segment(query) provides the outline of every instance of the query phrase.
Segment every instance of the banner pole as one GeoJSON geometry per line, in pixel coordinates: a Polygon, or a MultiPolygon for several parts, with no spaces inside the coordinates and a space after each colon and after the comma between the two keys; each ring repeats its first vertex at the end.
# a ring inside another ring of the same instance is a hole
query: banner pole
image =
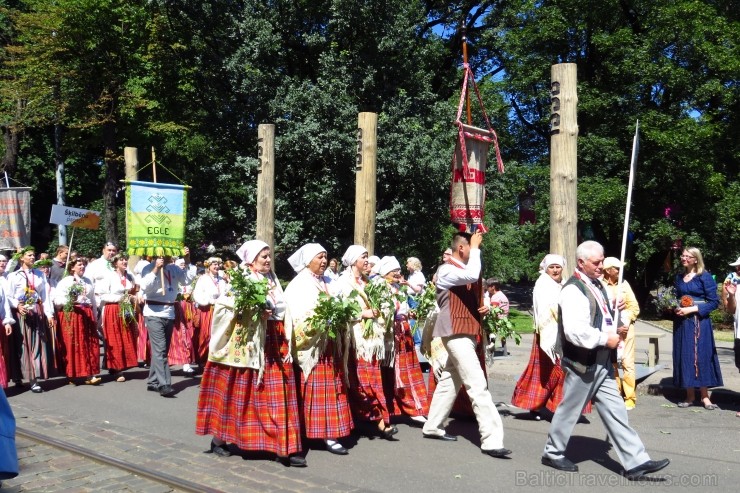
{"type": "Polygon", "coordinates": [[[73,243],[74,235],[76,229],[73,225],[69,244],[68,248],[68,252],[67,259],[65,265],[65,271],[63,272],[67,273],[68,271],[68,267],[70,259],[70,255],[72,251],[72,247],[73,243]]]}
{"type": "Polygon", "coordinates": [[[9,181],[7,171],[5,171],[4,174],[6,184],[6,188],[10,188],[9,185],[9,181]]]}
{"type": "MultiPolygon", "coordinates": [[[[156,157],[155,148],[156,147],[152,146],[151,151],[152,159],[153,181],[155,183],[157,183],[156,166],[156,157]]],[[[163,296],[166,292],[165,288],[164,265],[160,271],[161,285],[161,290],[163,296]]]]}

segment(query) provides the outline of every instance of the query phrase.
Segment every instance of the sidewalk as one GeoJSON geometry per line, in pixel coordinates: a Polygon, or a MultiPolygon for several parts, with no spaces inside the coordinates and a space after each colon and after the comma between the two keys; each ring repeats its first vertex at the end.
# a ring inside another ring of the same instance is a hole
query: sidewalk
{"type": "MultiPolygon", "coordinates": [[[[636,321],[636,331],[654,332],[663,331],[667,335],[659,339],[659,369],[638,383],[638,394],[662,395],[672,401],[678,401],[685,396],[684,390],[674,387],[672,381],[673,355],[672,333],[664,330],[658,326],[640,320],[636,321]]],[[[735,366],[732,343],[718,341],[716,344],[724,383],[722,387],[710,389],[710,399],[717,404],[740,405],[740,373],[735,366]]],[[[511,381],[516,382],[526,366],[529,356],[534,334],[523,334],[521,343],[518,347],[510,341],[507,345],[510,356],[496,357],[493,365],[489,370],[493,375],[494,382],[511,381]]],[[[646,366],[649,346],[648,339],[639,337],[636,340],[636,366],[646,366]]]]}

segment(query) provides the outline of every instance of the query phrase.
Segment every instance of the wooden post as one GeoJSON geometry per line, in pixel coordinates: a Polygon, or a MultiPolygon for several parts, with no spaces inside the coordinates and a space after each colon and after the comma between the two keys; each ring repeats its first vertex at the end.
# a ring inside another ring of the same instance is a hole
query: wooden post
{"type": "Polygon", "coordinates": [[[275,161],[274,152],[275,124],[259,124],[258,129],[258,158],[259,162],[257,188],[257,213],[256,238],[267,243],[274,255],[274,217],[275,207],[274,202],[275,161]]]}
{"type": "Polygon", "coordinates": [[[566,260],[563,276],[566,278],[573,274],[576,264],[575,255],[577,244],[577,139],[578,135],[577,114],[577,67],[575,63],[554,64],[551,68],[551,138],[550,209],[550,252],[563,255],[566,260]]]}
{"type": "MultiPolygon", "coordinates": [[[[138,181],[138,149],[134,147],[125,147],[124,150],[125,174],[125,181],[138,181]]],[[[139,262],[141,256],[135,255],[131,255],[129,259],[129,270],[132,272],[137,263],[139,262]]],[[[126,224],[126,229],[128,226],[128,221],[126,224]]],[[[128,238],[128,229],[126,232],[128,238]]]]}
{"type": "Polygon", "coordinates": [[[371,256],[374,252],[375,224],[376,212],[376,169],[377,147],[377,113],[363,112],[358,115],[356,169],[356,189],[355,214],[354,243],[365,247],[371,256]]]}

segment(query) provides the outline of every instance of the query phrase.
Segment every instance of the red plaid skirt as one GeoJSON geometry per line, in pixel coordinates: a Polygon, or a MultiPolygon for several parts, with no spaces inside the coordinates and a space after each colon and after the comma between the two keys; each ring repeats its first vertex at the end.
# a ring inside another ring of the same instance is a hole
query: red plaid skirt
{"type": "Polygon", "coordinates": [[[429,403],[426,386],[421,368],[418,360],[410,327],[407,321],[396,321],[394,325],[395,337],[395,368],[384,368],[383,374],[384,378],[384,387],[388,408],[391,415],[426,416],[429,410],[429,403]]]}
{"type": "Polygon", "coordinates": [[[90,306],[75,305],[72,312],[66,313],[60,308],[56,313],[59,333],[58,360],[60,370],[69,378],[91,377],[100,372],[100,350],[96,324],[90,306]]]}
{"type": "Polygon", "coordinates": [[[138,363],[137,356],[137,323],[134,319],[126,326],[123,325],[119,311],[121,305],[108,303],[103,310],[103,331],[105,342],[105,350],[107,369],[117,371],[124,370],[128,368],[136,367],[138,363]]]}
{"type": "Polygon", "coordinates": [[[334,439],[348,435],[354,426],[347,397],[347,390],[342,380],[342,373],[339,361],[335,363],[334,352],[334,345],[330,341],[327,345],[324,354],[304,382],[301,374],[301,392],[300,396],[303,414],[305,434],[308,439],[334,439]]]}
{"type": "Polygon", "coordinates": [[[349,403],[353,415],[357,420],[372,421],[378,421],[382,419],[385,423],[390,423],[390,418],[383,386],[380,363],[374,358],[369,362],[362,359],[351,358],[351,363],[349,379],[350,383],[349,393],[349,403]]]}
{"type": "Polygon", "coordinates": [[[171,365],[181,365],[194,362],[195,357],[192,340],[193,333],[192,316],[199,316],[192,303],[185,301],[180,301],[175,304],[175,320],[172,333],[170,347],[168,355],[168,363],[171,365]]]}
{"type": "MultiPolygon", "coordinates": [[[[554,364],[547,354],[539,346],[540,339],[539,334],[535,334],[528,364],[524,372],[517,382],[511,401],[513,405],[522,409],[537,410],[545,407],[553,413],[563,398],[563,387],[565,375],[559,364],[554,364]]],[[[583,413],[590,413],[591,409],[590,401],[584,409],[583,413]]]]}
{"type": "Polygon", "coordinates": [[[207,362],[203,373],[196,417],[196,433],[200,435],[212,435],[246,450],[271,452],[281,456],[287,456],[301,451],[300,419],[293,365],[282,361],[288,350],[282,321],[268,321],[265,348],[265,366],[262,383],[257,384],[258,370],[231,367],[211,362],[207,362]]]}
{"type": "Polygon", "coordinates": [[[197,306],[196,314],[199,318],[199,323],[193,334],[192,339],[196,361],[201,365],[206,363],[208,359],[211,328],[213,316],[213,305],[197,306]]]}

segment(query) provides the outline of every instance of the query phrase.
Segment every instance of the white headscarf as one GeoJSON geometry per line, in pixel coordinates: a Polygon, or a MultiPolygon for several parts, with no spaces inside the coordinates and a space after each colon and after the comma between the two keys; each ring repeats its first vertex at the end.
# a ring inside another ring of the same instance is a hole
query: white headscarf
{"type": "Polygon", "coordinates": [[[249,240],[242,245],[236,252],[239,257],[244,263],[251,264],[259,253],[266,248],[269,248],[269,245],[265,242],[261,240],[249,240]]]}
{"type": "Polygon", "coordinates": [[[384,256],[375,266],[378,272],[382,276],[384,276],[391,272],[395,270],[400,270],[401,267],[397,259],[393,256],[384,256]]]}
{"type": "Polygon", "coordinates": [[[311,261],[315,257],[319,254],[327,250],[317,243],[308,243],[302,247],[289,257],[288,261],[296,273],[301,272],[311,261]]]}
{"type": "Polygon", "coordinates": [[[543,259],[539,266],[539,273],[541,274],[545,273],[548,266],[555,264],[560,266],[565,269],[566,263],[564,257],[560,255],[556,254],[547,254],[543,259]]]}
{"type": "Polygon", "coordinates": [[[353,265],[364,253],[367,253],[367,249],[360,245],[351,245],[346,251],[342,258],[342,263],[345,267],[349,267],[353,265]]]}

